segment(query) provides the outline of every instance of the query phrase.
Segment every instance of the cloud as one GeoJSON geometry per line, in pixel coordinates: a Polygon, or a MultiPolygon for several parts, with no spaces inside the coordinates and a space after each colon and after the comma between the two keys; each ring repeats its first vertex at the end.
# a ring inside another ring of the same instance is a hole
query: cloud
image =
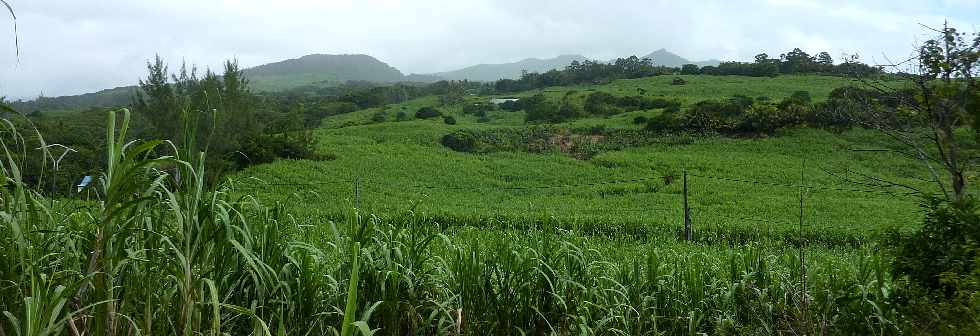
{"type": "Polygon", "coordinates": [[[917,40],[925,39],[927,31],[918,24],[941,25],[945,18],[962,29],[973,30],[980,13],[976,0],[929,1],[891,0],[846,1],[842,0],[764,0],[683,2],[662,0],[599,1],[449,0],[412,1],[380,0],[279,1],[231,0],[200,1],[180,0],[139,1],[9,0],[18,13],[22,53],[18,64],[13,51],[13,37],[0,18],[0,95],[17,98],[85,93],[100,89],[133,84],[143,74],[146,61],[158,53],[175,65],[183,59],[204,67],[217,68],[224,59],[236,58],[247,67],[313,53],[363,53],[375,56],[407,73],[437,72],[480,63],[496,63],[575,53],[599,59],[645,54],[663,47],[691,59],[751,60],[756,53],[766,52],[774,56],[798,46],[812,53],[826,50],[833,55],[860,53],[866,61],[880,60],[882,55],[906,56],[917,40]]]}

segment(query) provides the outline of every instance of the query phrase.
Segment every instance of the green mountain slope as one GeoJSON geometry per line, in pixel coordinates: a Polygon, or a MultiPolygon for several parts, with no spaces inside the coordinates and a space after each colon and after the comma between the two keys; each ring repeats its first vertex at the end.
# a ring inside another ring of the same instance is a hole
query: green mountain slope
{"type": "Polygon", "coordinates": [[[246,74],[250,81],[253,89],[261,91],[278,91],[306,85],[321,85],[325,86],[334,85],[347,81],[365,81],[382,83],[404,81],[406,76],[397,69],[371,56],[362,54],[350,55],[311,54],[298,58],[262,65],[247,69],[246,74]]]}
{"type": "Polygon", "coordinates": [[[528,58],[517,62],[498,64],[482,64],[471,66],[457,70],[437,73],[433,75],[450,80],[461,80],[465,79],[475,81],[494,81],[500,79],[515,79],[520,77],[522,71],[535,72],[544,72],[555,69],[561,69],[568,65],[573,61],[585,61],[586,57],[579,55],[561,55],[556,57],[547,59],[528,58]]]}
{"type": "Polygon", "coordinates": [[[695,64],[699,66],[717,66],[721,62],[713,59],[697,62],[692,61],[673,53],[662,48],[642,57],[652,59],[654,64],[663,66],[674,67],[679,67],[685,64],[695,64]]]}

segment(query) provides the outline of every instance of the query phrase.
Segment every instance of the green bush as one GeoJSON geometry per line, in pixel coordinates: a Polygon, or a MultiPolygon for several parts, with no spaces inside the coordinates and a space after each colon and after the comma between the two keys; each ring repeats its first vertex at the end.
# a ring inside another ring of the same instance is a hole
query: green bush
{"type": "Polygon", "coordinates": [[[923,225],[920,230],[907,237],[897,235],[891,240],[897,242],[894,263],[894,273],[904,279],[908,284],[901,293],[904,308],[912,319],[916,328],[926,334],[960,335],[980,331],[980,257],[980,217],[976,200],[970,199],[955,204],[934,198],[926,201],[924,205],[927,211],[923,225]]]}
{"type": "Polygon", "coordinates": [[[404,111],[399,111],[396,115],[396,120],[399,121],[404,121],[408,120],[408,116],[406,112],[404,111]]]}
{"type": "Polygon", "coordinates": [[[446,135],[441,140],[442,145],[458,152],[464,152],[471,153],[476,151],[478,142],[477,138],[471,131],[463,130],[459,130],[446,135]]]}
{"type": "Polygon", "coordinates": [[[679,77],[675,77],[672,81],[671,84],[674,85],[683,85],[687,84],[687,81],[679,77]]]}
{"type": "Polygon", "coordinates": [[[438,117],[442,115],[440,111],[432,107],[422,107],[416,111],[415,116],[418,119],[428,119],[438,117]]]}
{"type": "Polygon", "coordinates": [[[633,119],[633,123],[639,125],[647,124],[649,118],[648,118],[644,116],[638,116],[633,119]]]}
{"type": "Polygon", "coordinates": [[[523,109],[523,107],[521,103],[521,100],[514,100],[512,101],[506,101],[499,104],[499,108],[505,111],[514,112],[519,111],[523,109]]]}
{"type": "Polygon", "coordinates": [[[463,104],[462,110],[463,114],[472,115],[484,115],[488,112],[496,110],[497,108],[496,104],[485,102],[476,102],[469,104],[463,104]]]}
{"type": "Polygon", "coordinates": [[[444,116],[443,119],[444,123],[448,125],[454,125],[457,123],[456,119],[452,116],[444,116]]]}
{"type": "Polygon", "coordinates": [[[384,122],[387,118],[387,111],[382,110],[372,115],[371,121],[375,123],[379,123],[384,122]]]}

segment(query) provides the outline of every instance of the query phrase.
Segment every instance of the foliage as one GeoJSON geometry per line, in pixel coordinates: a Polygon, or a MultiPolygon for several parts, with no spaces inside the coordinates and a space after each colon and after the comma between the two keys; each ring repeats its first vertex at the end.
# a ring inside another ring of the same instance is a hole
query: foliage
{"type": "Polygon", "coordinates": [[[442,145],[458,152],[476,152],[478,144],[476,137],[472,131],[460,130],[443,136],[441,141],[442,145]]]}
{"type": "Polygon", "coordinates": [[[452,116],[447,116],[449,115],[443,117],[443,119],[444,123],[448,125],[454,125],[457,123],[455,118],[452,116]]]}
{"type": "Polygon", "coordinates": [[[281,133],[296,131],[305,127],[303,105],[295,105],[280,113],[258,112],[259,99],[247,89],[247,81],[237,63],[230,61],[226,62],[221,77],[207,69],[203,77],[199,78],[195,68],[188,70],[184,64],[177,75],[171,75],[162,59],[157,57],[154,62],[148,64],[148,77],[140,82],[140,88],[134,102],[134,110],[149,123],[148,135],[171,140],[175,145],[207,152],[210,167],[208,181],[215,181],[223,173],[236,170],[249,164],[269,162],[271,157],[312,158],[315,139],[311,136],[290,136],[281,133]],[[184,139],[183,134],[194,134],[198,132],[207,135],[199,142],[184,139]]]}
{"type": "Polygon", "coordinates": [[[531,73],[525,72],[518,80],[504,79],[494,82],[494,89],[498,92],[516,92],[552,86],[563,86],[576,84],[608,82],[617,79],[628,79],[654,76],[672,73],[673,69],[654,65],[650,59],[641,59],[635,56],[631,56],[627,58],[620,58],[608,63],[587,60],[583,62],[573,61],[563,70],[553,70],[543,73],[531,73]]]}
{"type": "MultiPolygon", "coordinates": [[[[474,103],[462,104],[462,110],[463,114],[480,116],[484,115],[488,112],[496,111],[497,105],[492,103],[486,102],[472,102],[474,103]]],[[[520,108],[516,109],[519,110],[520,108]]]]}
{"type": "Polygon", "coordinates": [[[922,206],[928,211],[921,229],[913,234],[894,238],[896,248],[894,266],[896,275],[903,276],[908,285],[901,293],[904,297],[904,307],[912,319],[911,323],[918,332],[932,334],[957,335],[980,328],[980,299],[977,295],[980,290],[980,217],[975,200],[965,199],[957,203],[950,203],[938,198],[928,198],[922,206]]]}
{"type": "Polygon", "coordinates": [[[438,117],[442,115],[441,111],[433,107],[426,106],[421,108],[416,111],[415,116],[418,119],[428,119],[438,117]]]}

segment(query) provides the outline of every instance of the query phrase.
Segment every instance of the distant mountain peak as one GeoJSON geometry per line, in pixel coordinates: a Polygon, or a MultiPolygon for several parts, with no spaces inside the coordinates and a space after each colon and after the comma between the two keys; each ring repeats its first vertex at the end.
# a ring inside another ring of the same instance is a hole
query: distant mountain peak
{"type": "Polygon", "coordinates": [[[674,53],[669,51],[665,48],[660,48],[651,53],[644,56],[641,58],[650,58],[653,62],[653,64],[662,66],[673,67],[680,67],[686,64],[695,64],[701,66],[705,66],[709,65],[716,66],[721,62],[713,59],[704,61],[691,61],[674,53]]]}
{"type": "Polygon", "coordinates": [[[574,61],[585,61],[587,58],[581,55],[573,54],[564,54],[551,58],[542,59],[538,58],[526,58],[516,62],[495,64],[479,64],[452,71],[443,72],[432,74],[445,79],[452,80],[495,81],[501,79],[515,79],[520,77],[523,71],[534,72],[544,72],[556,69],[562,69],[574,61]]]}

